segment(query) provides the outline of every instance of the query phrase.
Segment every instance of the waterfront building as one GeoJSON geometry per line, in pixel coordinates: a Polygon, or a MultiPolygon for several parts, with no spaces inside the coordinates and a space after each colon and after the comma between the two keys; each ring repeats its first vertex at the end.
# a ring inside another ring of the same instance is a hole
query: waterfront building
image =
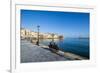
{"type": "MultiPolygon", "coordinates": [[[[33,31],[27,30],[29,29],[23,29],[23,27],[20,31],[21,37],[21,39],[37,39],[37,35],[38,33],[33,31]]],[[[63,38],[63,36],[61,35],[56,34],[52,33],[41,33],[40,31],[39,38],[42,39],[52,39],[52,38],[56,39],[63,38]]]]}

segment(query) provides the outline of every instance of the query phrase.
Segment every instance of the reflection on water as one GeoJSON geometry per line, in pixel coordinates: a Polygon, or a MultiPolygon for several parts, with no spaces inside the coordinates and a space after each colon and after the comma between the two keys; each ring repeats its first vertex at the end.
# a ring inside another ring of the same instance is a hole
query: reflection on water
{"type": "MultiPolygon", "coordinates": [[[[54,41],[59,47],[62,51],[75,53],[76,54],[89,58],[89,39],[84,38],[86,39],[72,38],[66,38],[64,39],[54,39],[54,41]]],[[[40,39],[40,44],[49,45],[49,43],[53,40],[51,39],[40,39]]]]}

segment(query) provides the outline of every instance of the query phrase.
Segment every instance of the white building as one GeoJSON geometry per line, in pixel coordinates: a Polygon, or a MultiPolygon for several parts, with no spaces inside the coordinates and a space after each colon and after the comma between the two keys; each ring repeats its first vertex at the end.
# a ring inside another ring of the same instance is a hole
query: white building
{"type": "MultiPolygon", "coordinates": [[[[33,38],[37,39],[37,34],[39,33],[31,31],[27,29],[21,29],[21,39],[33,38]]],[[[53,39],[51,38],[58,39],[59,37],[59,35],[50,33],[40,33],[39,36],[39,38],[48,39],[53,39]]]]}

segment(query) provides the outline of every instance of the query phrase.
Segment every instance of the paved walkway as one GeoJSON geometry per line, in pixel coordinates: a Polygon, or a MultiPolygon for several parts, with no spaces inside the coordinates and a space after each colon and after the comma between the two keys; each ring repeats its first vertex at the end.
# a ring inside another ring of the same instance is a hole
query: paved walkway
{"type": "Polygon", "coordinates": [[[21,63],[34,62],[42,62],[55,61],[61,61],[70,60],[68,59],[63,57],[51,52],[48,50],[42,48],[38,46],[34,45],[31,43],[27,41],[23,40],[21,42],[21,63]]]}

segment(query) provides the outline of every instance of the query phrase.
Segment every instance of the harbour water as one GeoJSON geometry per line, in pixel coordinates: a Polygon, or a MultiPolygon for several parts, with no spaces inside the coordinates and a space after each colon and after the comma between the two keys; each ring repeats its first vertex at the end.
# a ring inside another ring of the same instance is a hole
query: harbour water
{"type": "MultiPolygon", "coordinates": [[[[89,59],[89,53],[90,55],[89,51],[90,53],[89,44],[89,39],[87,38],[66,38],[61,40],[55,39],[54,41],[58,46],[60,49],[61,50],[65,52],[70,52],[81,56],[85,57],[89,59]]],[[[40,43],[45,45],[49,45],[49,43],[53,40],[51,39],[42,39],[41,38],[40,43]]]]}

